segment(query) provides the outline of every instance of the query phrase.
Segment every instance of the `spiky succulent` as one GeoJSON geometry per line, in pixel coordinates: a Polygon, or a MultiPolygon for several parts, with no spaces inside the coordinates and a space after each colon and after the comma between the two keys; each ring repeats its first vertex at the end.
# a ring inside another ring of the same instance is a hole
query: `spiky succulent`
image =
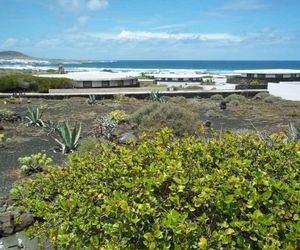
{"type": "Polygon", "coordinates": [[[51,120],[47,120],[49,121],[45,122],[45,127],[48,133],[48,135],[52,134],[57,131],[57,130],[59,127],[59,123],[51,120]]]}
{"type": "Polygon", "coordinates": [[[88,104],[91,105],[95,105],[97,103],[96,98],[96,96],[94,95],[89,95],[89,97],[87,101],[88,104]]]}
{"type": "Polygon", "coordinates": [[[166,101],[165,97],[158,91],[153,90],[153,92],[152,90],[149,96],[149,99],[152,101],[163,103],[167,102],[166,101]]]}
{"type": "Polygon", "coordinates": [[[75,151],[79,144],[79,141],[81,133],[81,123],[75,125],[75,126],[71,132],[68,122],[64,122],[61,126],[59,126],[57,130],[56,130],[59,137],[60,138],[55,138],[55,141],[59,144],[61,148],[63,153],[69,153],[75,151]]]}
{"type": "Polygon", "coordinates": [[[295,126],[293,123],[290,123],[290,127],[291,135],[293,140],[300,140],[300,129],[296,127],[295,126]]]}
{"type": "Polygon", "coordinates": [[[34,108],[28,108],[28,110],[26,114],[25,118],[27,121],[27,123],[25,123],[29,126],[42,127],[46,126],[45,125],[42,119],[42,113],[38,107],[34,108]]]}

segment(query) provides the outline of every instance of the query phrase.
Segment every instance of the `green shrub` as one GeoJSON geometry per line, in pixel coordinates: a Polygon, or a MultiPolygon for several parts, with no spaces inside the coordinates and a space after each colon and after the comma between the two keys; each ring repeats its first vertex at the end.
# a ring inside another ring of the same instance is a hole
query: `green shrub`
{"type": "Polygon", "coordinates": [[[71,82],[71,80],[64,78],[56,78],[36,77],[29,74],[24,74],[16,73],[18,74],[14,74],[2,75],[0,77],[0,92],[15,92],[20,90],[19,83],[23,81],[30,83],[28,91],[48,92],[49,89],[58,88],[70,88],[73,86],[71,82]]]}
{"type": "Polygon", "coordinates": [[[230,100],[230,105],[233,106],[237,107],[238,106],[240,105],[240,101],[236,100],[232,100],[231,102],[230,100]]]}
{"type": "Polygon", "coordinates": [[[262,92],[257,94],[256,94],[254,98],[254,99],[258,100],[262,100],[270,96],[270,94],[266,92],[262,92]]]}
{"type": "Polygon", "coordinates": [[[274,103],[282,101],[283,100],[279,97],[273,96],[271,95],[267,97],[262,100],[266,103],[274,103]]]}
{"type": "Polygon", "coordinates": [[[168,127],[173,129],[176,135],[195,134],[197,131],[199,123],[199,118],[197,114],[189,109],[183,107],[179,104],[173,103],[161,103],[155,102],[150,104],[149,104],[142,107],[134,113],[132,119],[135,123],[139,124],[142,129],[147,131],[152,130],[158,130],[164,127],[168,127]]]}
{"type": "Polygon", "coordinates": [[[220,94],[216,94],[210,97],[210,99],[214,101],[220,101],[224,100],[224,97],[220,94]]]}
{"type": "Polygon", "coordinates": [[[52,78],[40,77],[36,77],[35,79],[38,83],[38,91],[42,93],[46,93],[50,90],[48,89],[57,89],[68,88],[72,88],[73,86],[71,82],[71,80],[64,78],[52,78]]]}
{"type": "Polygon", "coordinates": [[[212,110],[208,110],[205,114],[207,117],[214,118],[218,118],[223,117],[223,114],[219,111],[218,111],[211,109],[212,110]]]}
{"type": "Polygon", "coordinates": [[[38,153],[39,154],[34,154],[30,156],[26,157],[22,157],[18,158],[18,161],[20,165],[21,173],[24,175],[32,175],[30,174],[41,172],[47,168],[51,165],[53,161],[51,157],[50,159],[46,154],[38,153]]]}
{"type": "Polygon", "coordinates": [[[36,237],[46,237],[60,249],[282,249],[299,249],[300,243],[300,192],[300,163],[299,146],[294,142],[287,143],[284,136],[275,136],[266,141],[254,135],[233,135],[227,132],[222,139],[217,138],[205,141],[191,137],[177,139],[167,130],[163,130],[154,137],[141,137],[141,144],[124,146],[99,144],[97,157],[86,154],[83,158],[74,154],[64,168],[54,168],[43,174],[38,174],[33,180],[25,180],[17,184],[10,194],[12,198],[17,199],[16,204],[21,209],[30,211],[38,219],[29,232],[36,237]]]}
{"type": "Polygon", "coordinates": [[[109,115],[114,121],[117,124],[124,123],[122,122],[127,122],[129,120],[129,116],[125,111],[121,110],[115,110],[111,112],[110,111],[109,115]]]}
{"type": "Polygon", "coordinates": [[[88,137],[83,139],[82,139],[79,146],[78,147],[76,152],[77,154],[82,156],[86,154],[87,153],[93,153],[93,154],[97,152],[96,145],[100,143],[100,142],[99,138],[92,137],[88,137]]]}
{"type": "Polygon", "coordinates": [[[233,94],[229,95],[229,96],[225,98],[225,101],[229,103],[233,101],[245,102],[246,101],[246,97],[245,97],[241,95],[236,94],[233,94]]]}

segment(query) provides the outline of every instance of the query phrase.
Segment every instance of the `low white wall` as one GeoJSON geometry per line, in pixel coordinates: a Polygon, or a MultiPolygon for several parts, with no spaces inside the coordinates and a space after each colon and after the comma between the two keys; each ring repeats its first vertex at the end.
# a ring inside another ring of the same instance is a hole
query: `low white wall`
{"type": "Polygon", "coordinates": [[[286,100],[299,101],[300,101],[300,82],[282,82],[280,83],[269,83],[268,86],[268,90],[271,95],[277,96],[282,98],[286,100]]]}

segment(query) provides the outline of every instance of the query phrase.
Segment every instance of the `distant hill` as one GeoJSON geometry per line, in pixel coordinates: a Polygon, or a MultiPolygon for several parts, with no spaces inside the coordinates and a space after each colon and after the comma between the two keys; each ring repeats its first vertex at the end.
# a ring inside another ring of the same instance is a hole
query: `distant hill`
{"type": "Polygon", "coordinates": [[[35,58],[22,53],[17,51],[3,51],[1,52],[0,50],[0,59],[8,59],[6,60],[14,59],[35,59],[35,58]]]}

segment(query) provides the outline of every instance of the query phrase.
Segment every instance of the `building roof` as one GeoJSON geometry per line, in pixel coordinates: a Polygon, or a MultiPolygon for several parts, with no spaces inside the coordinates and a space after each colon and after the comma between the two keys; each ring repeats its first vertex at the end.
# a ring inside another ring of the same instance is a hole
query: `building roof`
{"type": "Polygon", "coordinates": [[[262,69],[258,70],[240,70],[234,71],[235,73],[242,74],[300,74],[300,70],[288,69],[262,69]]]}
{"type": "Polygon", "coordinates": [[[207,74],[203,74],[191,73],[160,73],[156,74],[148,74],[146,75],[151,76],[155,78],[186,78],[197,78],[208,77],[211,75],[207,74]]]}
{"type": "Polygon", "coordinates": [[[69,72],[65,74],[47,74],[35,75],[39,77],[60,78],[67,78],[76,81],[101,81],[120,80],[133,79],[137,78],[137,74],[133,74],[132,72],[128,73],[119,73],[121,72],[116,73],[99,71],[86,71],[82,72],[69,72]]]}

